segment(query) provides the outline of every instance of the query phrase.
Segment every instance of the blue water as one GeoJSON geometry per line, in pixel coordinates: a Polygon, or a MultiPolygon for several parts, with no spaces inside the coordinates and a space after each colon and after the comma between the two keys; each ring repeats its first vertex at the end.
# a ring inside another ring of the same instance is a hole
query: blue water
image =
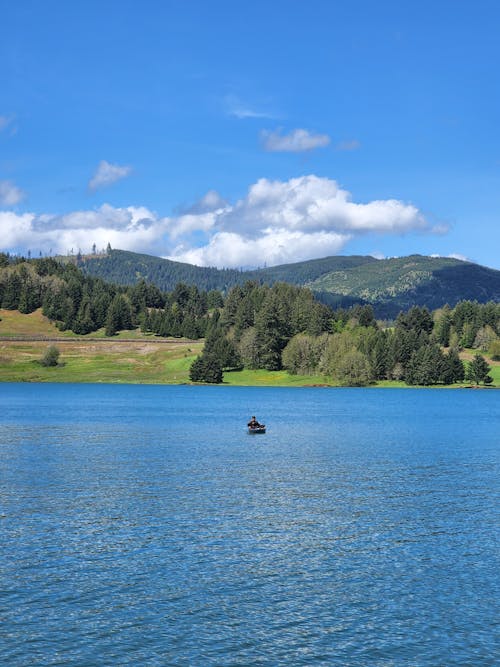
{"type": "Polygon", "coordinates": [[[500,391],[379,390],[4,384],[0,386],[0,664],[8,666],[255,666],[481,666],[498,664],[499,579],[498,506],[500,455],[500,391]],[[249,436],[243,427],[252,414],[269,425],[267,435],[249,436]]]}

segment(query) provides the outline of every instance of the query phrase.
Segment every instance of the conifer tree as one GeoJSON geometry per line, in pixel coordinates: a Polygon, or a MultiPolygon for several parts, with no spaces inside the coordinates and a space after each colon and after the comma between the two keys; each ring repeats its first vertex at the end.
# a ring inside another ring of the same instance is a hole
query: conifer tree
{"type": "Polygon", "coordinates": [[[113,299],[108,309],[106,320],[106,336],[113,336],[118,330],[129,329],[132,327],[132,316],[130,304],[127,298],[122,294],[117,294],[113,299]]]}
{"type": "Polygon", "coordinates": [[[476,354],[473,359],[468,365],[466,375],[466,379],[478,385],[482,383],[491,384],[492,380],[488,374],[491,369],[482,355],[476,354]]]}
{"type": "Polygon", "coordinates": [[[202,355],[197,357],[191,366],[189,374],[191,381],[196,382],[202,382],[214,384],[220,384],[223,380],[222,368],[218,360],[212,355],[202,355]]]}
{"type": "Polygon", "coordinates": [[[405,377],[405,381],[411,385],[432,385],[442,381],[442,377],[444,366],[444,356],[439,347],[435,344],[427,344],[422,346],[413,353],[406,370],[405,377]]]}
{"type": "Polygon", "coordinates": [[[374,379],[379,380],[387,378],[388,364],[388,352],[387,339],[383,331],[379,332],[377,332],[377,336],[370,356],[372,371],[374,379]]]}
{"type": "Polygon", "coordinates": [[[87,334],[95,330],[95,324],[92,318],[91,311],[91,302],[89,296],[84,296],[82,300],[72,328],[75,333],[83,335],[87,334]]]}
{"type": "Polygon", "coordinates": [[[26,314],[31,313],[41,305],[39,297],[39,291],[33,280],[29,278],[26,278],[22,287],[19,299],[18,308],[19,312],[26,314]]]}
{"type": "Polygon", "coordinates": [[[256,319],[256,340],[262,367],[268,370],[280,370],[282,366],[281,357],[281,352],[285,346],[287,341],[287,337],[283,325],[279,301],[275,292],[270,292],[263,305],[256,319]]]}
{"type": "Polygon", "coordinates": [[[435,313],[435,320],[433,332],[433,340],[446,348],[449,344],[452,323],[451,308],[447,305],[435,313]]]}
{"type": "Polygon", "coordinates": [[[152,330],[151,323],[151,319],[149,311],[146,307],[141,314],[139,320],[140,318],[140,328],[142,333],[147,333],[152,330]]]}
{"type": "Polygon", "coordinates": [[[2,303],[2,308],[10,310],[14,310],[18,309],[19,302],[22,283],[20,276],[14,271],[10,271],[8,274],[4,284],[2,303]]]}
{"type": "Polygon", "coordinates": [[[446,356],[445,354],[441,380],[446,384],[452,384],[456,382],[461,382],[464,380],[465,374],[464,364],[459,357],[457,350],[451,348],[446,356]]]}

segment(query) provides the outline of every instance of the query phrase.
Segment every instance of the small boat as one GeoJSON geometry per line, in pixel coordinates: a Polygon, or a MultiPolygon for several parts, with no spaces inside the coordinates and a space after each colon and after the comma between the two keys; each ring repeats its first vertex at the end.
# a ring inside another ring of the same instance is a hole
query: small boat
{"type": "Polygon", "coordinates": [[[248,426],[248,433],[251,434],[263,434],[267,431],[265,425],[261,424],[261,425],[253,427],[248,426]]]}

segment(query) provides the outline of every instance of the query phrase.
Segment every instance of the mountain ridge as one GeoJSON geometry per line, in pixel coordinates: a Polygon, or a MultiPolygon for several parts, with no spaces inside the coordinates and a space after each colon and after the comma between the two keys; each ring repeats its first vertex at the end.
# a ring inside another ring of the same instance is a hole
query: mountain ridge
{"type": "Polygon", "coordinates": [[[479,302],[500,301],[500,271],[458,259],[415,255],[386,259],[377,259],[371,256],[333,256],[252,270],[224,269],[197,266],[143,254],[120,250],[111,250],[105,255],[79,257],[76,261],[85,273],[124,285],[133,285],[142,279],[155,284],[162,290],[172,291],[179,282],[195,285],[200,289],[226,291],[249,280],[264,283],[286,282],[310,288],[323,301],[334,306],[349,306],[356,303],[371,304],[379,317],[392,317],[414,305],[426,306],[433,310],[446,304],[453,306],[461,300],[474,300],[479,302]]]}

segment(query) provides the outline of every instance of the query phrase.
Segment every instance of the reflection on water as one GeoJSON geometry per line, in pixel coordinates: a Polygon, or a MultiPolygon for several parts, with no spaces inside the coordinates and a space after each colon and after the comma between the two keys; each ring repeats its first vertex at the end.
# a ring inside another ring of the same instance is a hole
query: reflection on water
{"type": "Polygon", "coordinates": [[[380,666],[495,665],[495,620],[498,616],[498,442],[500,407],[497,392],[92,386],[0,385],[0,446],[1,494],[0,591],[2,664],[17,667],[33,664],[74,666],[103,665],[361,665],[380,666]],[[244,426],[252,413],[269,424],[266,436],[248,437],[244,426]]]}

